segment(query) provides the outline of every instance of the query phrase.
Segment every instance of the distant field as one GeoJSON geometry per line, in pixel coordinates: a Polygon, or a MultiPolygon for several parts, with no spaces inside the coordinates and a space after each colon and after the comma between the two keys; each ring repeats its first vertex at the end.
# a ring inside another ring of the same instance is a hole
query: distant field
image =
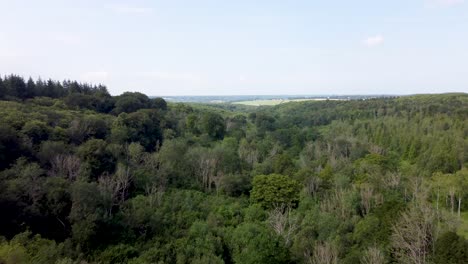
{"type": "Polygon", "coordinates": [[[308,98],[306,99],[281,99],[261,100],[241,101],[237,102],[233,102],[233,104],[237,104],[253,106],[272,106],[290,102],[312,101],[336,100],[343,100],[341,99],[336,99],[316,98],[308,98]]]}

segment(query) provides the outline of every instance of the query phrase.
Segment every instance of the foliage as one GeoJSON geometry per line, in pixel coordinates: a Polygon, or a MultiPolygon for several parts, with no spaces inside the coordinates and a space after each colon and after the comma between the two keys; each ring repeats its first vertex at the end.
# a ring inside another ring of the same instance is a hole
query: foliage
{"type": "Polygon", "coordinates": [[[252,183],[253,187],[250,195],[252,201],[258,203],[267,208],[270,208],[280,204],[291,204],[297,202],[299,198],[300,187],[299,183],[292,179],[286,176],[277,174],[272,174],[270,175],[261,175],[255,176],[252,183]]]}
{"type": "Polygon", "coordinates": [[[467,263],[467,241],[452,231],[463,234],[466,224],[467,196],[468,96],[464,94],[427,95],[342,101],[310,101],[286,103],[270,107],[248,108],[228,104],[216,105],[168,103],[162,98],[150,98],[143,94],[129,92],[112,97],[104,87],[70,81],[34,80],[12,75],[0,77],[0,236],[0,263],[321,263],[467,263]]]}

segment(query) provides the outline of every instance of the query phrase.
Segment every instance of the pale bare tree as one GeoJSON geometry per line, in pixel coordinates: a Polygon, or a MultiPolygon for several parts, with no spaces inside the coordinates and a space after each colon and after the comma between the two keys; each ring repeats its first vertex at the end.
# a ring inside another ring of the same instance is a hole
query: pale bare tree
{"type": "Polygon", "coordinates": [[[259,155],[257,149],[249,144],[244,138],[240,143],[238,150],[238,152],[240,159],[245,161],[249,166],[253,166],[254,164],[258,162],[259,155]]]}
{"type": "Polygon", "coordinates": [[[213,177],[216,173],[217,159],[213,157],[212,157],[211,153],[207,153],[206,155],[203,155],[199,158],[198,169],[199,176],[201,180],[202,185],[205,191],[210,191],[213,178],[213,177]]]}
{"type": "Polygon", "coordinates": [[[150,153],[145,153],[142,157],[142,162],[146,168],[147,168],[152,171],[156,171],[159,170],[160,166],[160,156],[158,152],[155,152],[155,153],[148,154],[150,153]]]}
{"type": "Polygon", "coordinates": [[[289,246],[291,242],[293,236],[298,229],[299,225],[298,217],[293,215],[292,212],[291,206],[284,204],[279,204],[274,207],[269,213],[268,221],[271,227],[272,227],[276,234],[283,237],[285,242],[286,246],[289,246]]]}
{"type": "Polygon", "coordinates": [[[51,168],[50,172],[49,172],[51,176],[57,176],[64,177],[71,181],[75,180],[79,176],[81,166],[81,162],[79,158],[74,155],[64,154],[59,154],[54,157],[51,161],[51,168]]]}
{"type": "Polygon", "coordinates": [[[395,255],[401,263],[407,263],[420,264],[427,263],[428,257],[431,252],[436,232],[436,223],[435,225],[436,214],[429,204],[422,202],[416,203],[413,201],[408,209],[401,215],[399,220],[392,228],[392,233],[391,240],[395,255]]]}
{"type": "Polygon", "coordinates": [[[430,195],[430,185],[421,177],[413,177],[409,179],[409,189],[411,193],[411,197],[412,201],[417,204],[421,203],[425,204],[428,199],[430,195]]]}
{"type": "Polygon", "coordinates": [[[132,173],[131,175],[129,166],[118,166],[117,170],[114,176],[116,182],[119,189],[119,195],[117,199],[118,204],[120,204],[125,201],[126,197],[127,197],[129,188],[131,184],[132,178],[132,173]]]}
{"type": "Polygon", "coordinates": [[[151,154],[145,153],[141,156],[141,165],[152,173],[151,183],[148,184],[148,186],[145,186],[145,192],[150,192],[150,190],[156,190],[156,189],[160,192],[164,193],[166,189],[167,183],[167,178],[170,172],[170,168],[174,166],[170,161],[164,161],[164,163],[161,161],[162,159],[159,153],[157,152],[151,154]]]}
{"type": "Polygon", "coordinates": [[[307,194],[312,195],[310,196],[316,197],[321,186],[323,181],[322,180],[320,177],[314,176],[312,176],[308,178],[306,182],[306,190],[307,194]]]}
{"type": "Polygon", "coordinates": [[[369,152],[372,153],[382,155],[386,154],[385,153],[385,149],[383,147],[373,144],[372,143],[369,147],[369,152]]]}
{"type": "Polygon", "coordinates": [[[317,242],[314,247],[313,253],[311,261],[312,264],[337,264],[338,262],[338,251],[336,247],[329,242],[317,242]]]}
{"type": "Polygon", "coordinates": [[[221,187],[223,180],[225,176],[224,172],[221,171],[217,171],[212,177],[212,182],[215,186],[217,196],[218,194],[219,196],[219,191],[221,187]]]}
{"type": "Polygon", "coordinates": [[[359,189],[360,189],[361,205],[363,215],[367,215],[370,211],[373,205],[374,195],[374,187],[369,184],[362,184],[359,189]]]}
{"type": "Polygon", "coordinates": [[[299,164],[301,168],[306,168],[310,167],[310,163],[314,160],[315,157],[314,156],[315,146],[313,142],[307,142],[304,147],[300,154],[299,159],[299,164]]]}
{"type": "Polygon", "coordinates": [[[149,201],[150,208],[153,208],[158,206],[161,204],[166,188],[164,185],[152,184],[153,185],[149,185],[145,186],[145,194],[149,201]]]}
{"type": "Polygon", "coordinates": [[[394,189],[400,186],[401,180],[401,174],[399,173],[389,172],[391,173],[387,173],[382,179],[384,188],[389,188],[394,189]]]}
{"type": "Polygon", "coordinates": [[[335,190],[327,195],[320,203],[320,209],[323,211],[335,214],[344,220],[348,219],[353,213],[354,210],[350,204],[350,195],[352,195],[352,190],[339,189],[335,189],[335,190]]]}
{"type": "Polygon", "coordinates": [[[118,196],[119,187],[117,186],[117,182],[113,179],[111,175],[109,175],[105,174],[105,175],[100,176],[98,180],[98,188],[105,204],[105,208],[106,216],[108,217],[112,216],[112,210],[114,206],[114,204],[118,196]]]}
{"type": "Polygon", "coordinates": [[[365,251],[361,259],[361,263],[364,264],[384,264],[385,262],[385,257],[381,250],[378,248],[374,246],[372,247],[370,247],[366,250],[365,251]]]}
{"type": "Polygon", "coordinates": [[[361,200],[361,207],[362,213],[363,215],[367,215],[372,209],[373,208],[383,203],[383,196],[381,193],[375,192],[375,188],[374,185],[368,183],[364,183],[358,186],[361,200]]]}
{"type": "Polygon", "coordinates": [[[281,148],[277,143],[276,144],[275,143],[271,149],[270,149],[269,153],[269,157],[273,157],[280,152],[281,148]]]}
{"type": "Polygon", "coordinates": [[[106,210],[107,216],[111,216],[113,207],[121,204],[125,201],[131,182],[132,178],[130,173],[129,168],[122,165],[119,165],[115,174],[111,175],[103,174],[98,180],[98,186],[107,204],[107,208],[106,210]]]}

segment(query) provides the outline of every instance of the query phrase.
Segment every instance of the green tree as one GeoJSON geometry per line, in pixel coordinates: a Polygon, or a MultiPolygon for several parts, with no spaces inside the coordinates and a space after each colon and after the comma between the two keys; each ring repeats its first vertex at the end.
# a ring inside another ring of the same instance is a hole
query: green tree
{"type": "Polygon", "coordinates": [[[258,175],[254,177],[252,185],[253,185],[250,198],[251,198],[252,202],[258,203],[267,208],[271,208],[275,206],[281,204],[291,204],[297,202],[299,199],[299,194],[301,186],[297,181],[291,179],[287,176],[276,174],[269,175],[258,175]]]}
{"type": "Polygon", "coordinates": [[[135,112],[140,109],[151,108],[152,104],[151,100],[145,95],[141,93],[135,92],[126,92],[116,98],[115,107],[116,108],[112,111],[116,114],[119,114],[124,112],[126,113],[130,113],[135,112]]]}
{"type": "Polygon", "coordinates": [[[221,139],[224,137],[225,131],[225,125],[224,120],[222,116],[216,113],[210,112],[206,112],[202,117],[200,123],[201,121],[201,127],[203,132],[207,134],[214,139],[221,139]]]}
{"type": "Polygon", "coordinates": [[[263,135],[265,132],[269,131],[274,130],[275,126],[276,126],[275,121],[276,121],[274,117],[270,116],[270,115],[265,113],[259,112],[254,116],[255,118],[254,122],[259,134],[263,135]]]}
{"type": "Polygon", "coordinates": [[[100,263],[109,264],[127,263],[132,259],[138,256],[138,252],[136,248],[134,246],[122,244],[117,244],[119,245],[114,245],[106,248],[99,256],[100,263]]]}
{"type": "Polygon", "coordinates": [[[295,166],[291,158],[288,154],[283,153],[276,156],[273,161],[273,169],[274,173],[279,174],[290,175],[294,174],[295,168],[295,166]]]}
{"type": "Polygon", "coordinates": [[[116,160],[112,153],[108,150],[106,142],[100,139],[92,139],[79,146],[77,153],[80,159],[85,162],[85,167],[88,171],[90,176],[94,179],[96,179],[104,173],[106,172],[111,173],[113,172],[116,164],[116,160]]]}
{"type": "Polygon", "coordinates": [[[7,94],[13,97],[16,97],[20,99],[24,99],[28,98],[28,93],[26,84],[23,78],[19,76],[15,75],[10,75],[5,78],[3,83],[6,88],[7,94]]]}
{"type": "Polygon", "coordinates": [[[152,99],[152,108],[163,110],[163,111],[167,110],[167,102],[162,98],[159,97],[152,99]]]}
{"type": "Polygon", "coordinates": [[[453,232],[446,232],[437,239],[435,243],[435,247],[433,259],[434,263],[439,264],[457,264],[468,263],[468,242],[464,238],[459,236],[453,232]]]}
{"type": "Polygon", "coordinates": [[[30,139],[33,144],[38,144],[42,141],[47,140],[49,136],[50,130],[46,123],[37,120],[34,120],[27,122],[23,127],[21,131],[24,134],[30,139]]]}
{"type": "Polygon", "coordinates": [[[1,76],[0,77],[0,99],[4,99],[5,95],[6,97],[7,92],[6,87],[3,80],[1,76]]]}
{"type": "Polygon", "coordinates": [[[96,234],[98,227],[98,222],[104,213],[102,207],[102,198],[97,183],[93,182],[92,183],[77,181],[71,187],[71,196],[72,204],[69,217],[72,224],[72,240],[85,249],[89,249],[93,242],[92,239],[96,234]]]}
{"type": "Polygon", "coordinates": [[[139,142],[147,151],[153,150],[159,146],[162,142],[162,130],[160,126],[161,121],[161,117],[158,111],[147,109],[132,113],[124,113],[120,114],[113,124],[111,131],[111,136],[114,141],[121,144],[135,142],[139,142]]]}
{"type": "Polygon", "coordinates": [[[69,146],[65,143],[61,141],[43,141],[40,146],[37,156],[42,165],[46,164],[50,165],[54,158],[58,155],[64,155],[69,153],[70,151],[69,146]]]}
{"type": "Polygon", "coordinates": [[[25,95],[24,93],[25,98],[33,98],[35,95],[36,91],[36,87],[35,83],[31,77],[27,80],[26,87],[25,95]]]}
{"type": "Polygon", "coordinates": [[[14,128],[7,124],[0,121],[0,169],[4,169],[17,158],[21,155],[21,142],[14,128]]]}
{"type": "Polygon", "coordinates": [[[201,263],[218,264],[225,263],[222,259],[223,251],[223,247],[221,237],[219,237],[211,230],[206,222],[196,221],[191,226],[188,231],[188,236],[181,239],[176,242],[177,246],[177,263],[201,263]]]}
{"type": "Polygon", "coordinates": [[[233,230],[229,241],[229,245],[234,263],[252,264],[257,263],[289,263],[289,255],[281,239],[263,225],[256,223],[243,223],[233,230]]]}

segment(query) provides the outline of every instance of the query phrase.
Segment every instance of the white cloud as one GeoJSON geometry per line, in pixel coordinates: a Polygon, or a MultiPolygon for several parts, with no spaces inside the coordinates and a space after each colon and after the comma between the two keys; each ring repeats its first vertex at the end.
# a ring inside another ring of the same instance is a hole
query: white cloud
{"type": "Polygon", "coordinates": [[[365,46],[369,47],[373,47],[378,46],[383,44],[385,39],[384,38],[383,36],[379,34],[380,35],[371,36],[366,38],[363,42],[365,46]]]}
{"type": "Polygon", "coordinates": [[[451,7],[459,5],[464,3],[466,1],[464,0],[426,0],[426,6],[433,8],[440,7],[451,7]]]}
{"type": "Polygon", "coordinates": [[[152,8],[144,7],[128,6],[124,5],[114,5],[116,6],[111,6],[110,9],[114,12],[118,14],[133,14],[138,15],[145,14],[149,14],[153,12],[153,10],[152,8]]]}
{"type": "Polygon", "coordinates": [[[92,72],[88,72],[84,73],[80,76],[80,80],[86,82],[92,83],[95,84],[99,83],[103,84],[107,81],[109,77],[109,73],[106,71],[94,71],[92,72]]]}

